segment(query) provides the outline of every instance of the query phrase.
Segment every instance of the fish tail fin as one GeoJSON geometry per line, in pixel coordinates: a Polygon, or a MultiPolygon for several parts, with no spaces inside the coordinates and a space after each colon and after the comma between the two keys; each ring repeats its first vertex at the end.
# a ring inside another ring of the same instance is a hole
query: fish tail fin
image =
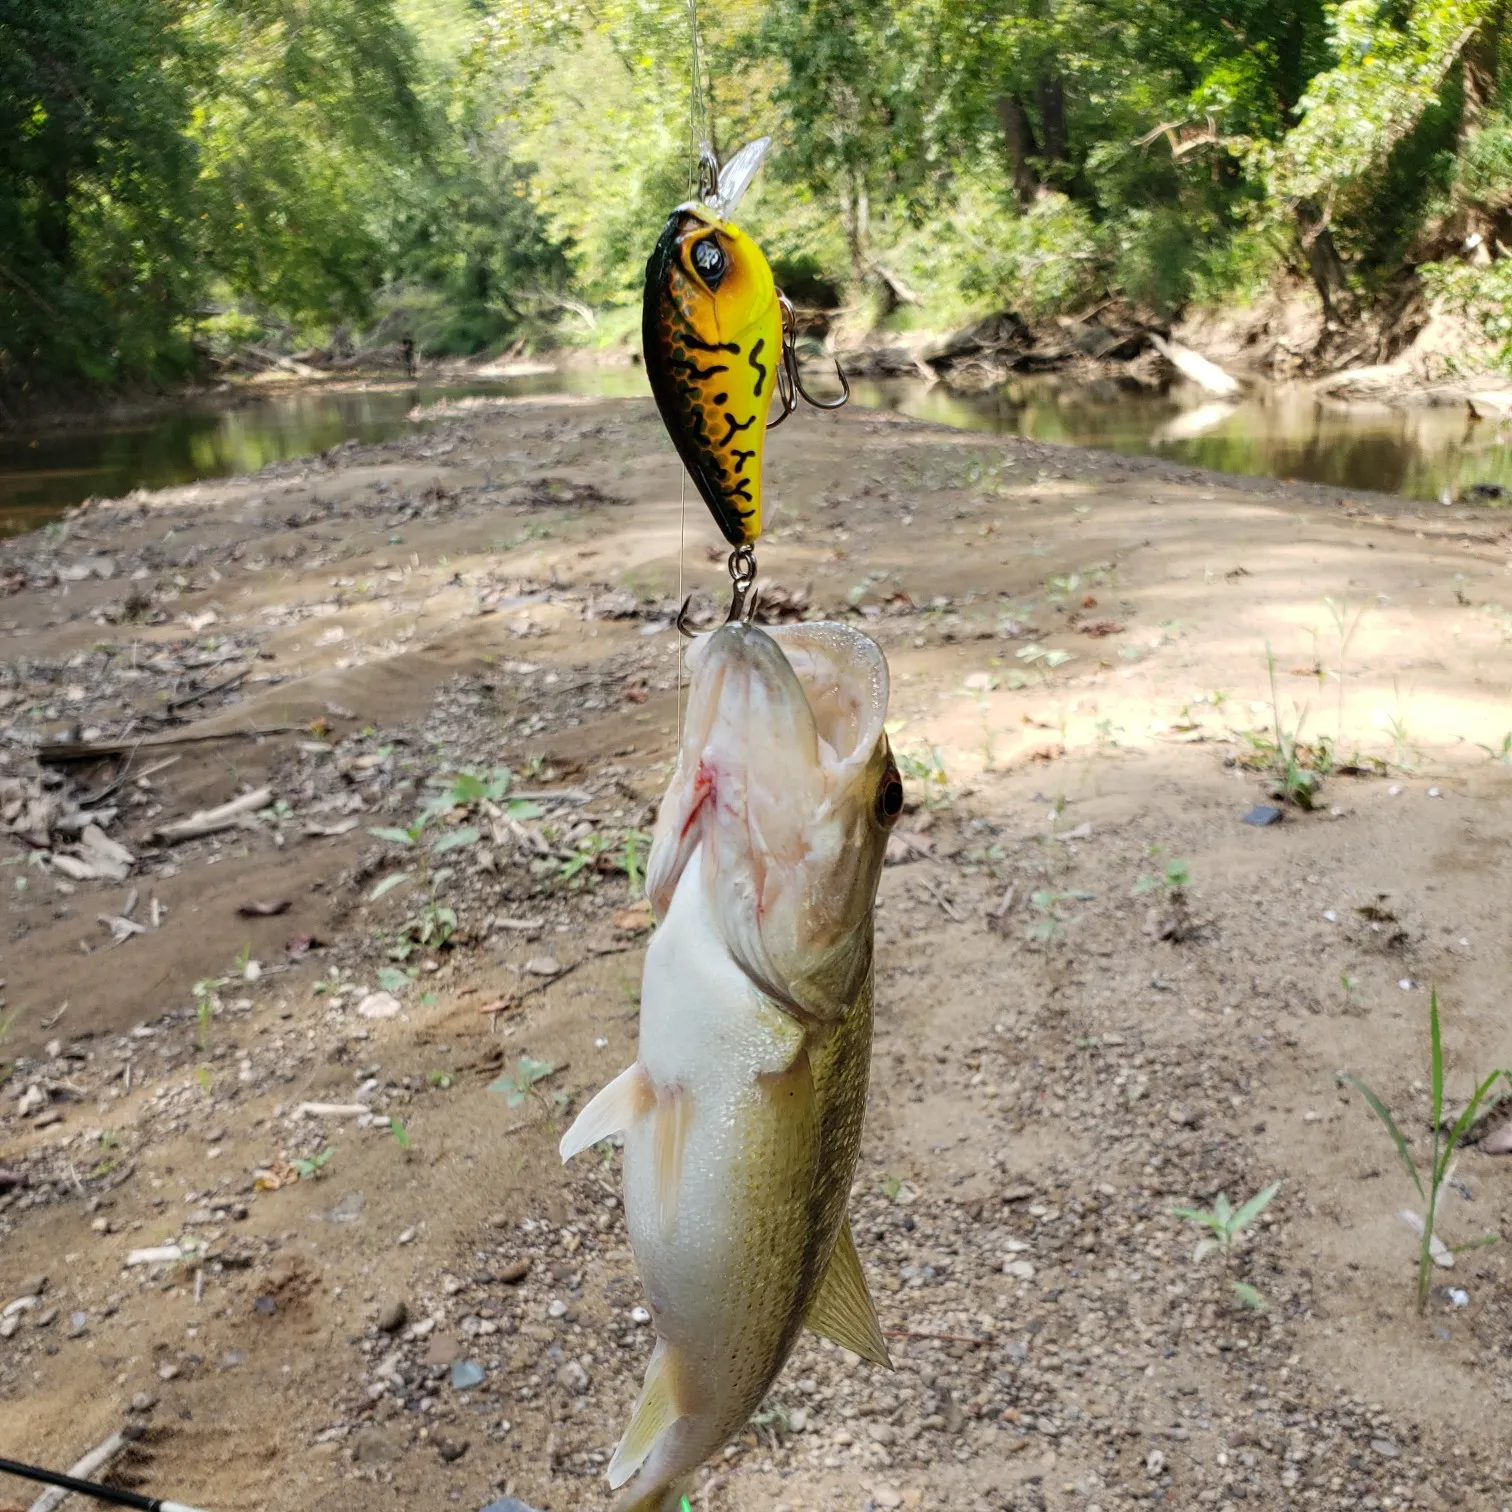
{"type": "Polygon", "coordinates": [[[635,1479],[616,1504],[616,1512],[660,1512],[660,1497],[668,1493],[674,1479],[679,1480],[695,1466],[677,1462],[679,1441],[687,1437],[691,1423],[680,1402],[677,1360],[665,1340],[657,1341],[632,1418],[607,1469],[610,1488],[618,1489],[635,1479]]]}
{"type": "Polygon", "coordinates": [[[626,1496],[634,1496],[633,1500],[622,1500],[616,1503],[613,1512],[679,1512],[683,1504],[683,1498],[691,1492],[694,1479],[690,1476],[680,1480],[672,1486],[663,1490],[653,1489],[643,1496],[631,1491],[626,1496]]]}
{"type": "Polygon", "coordinates": [[[560,1142],[559,1151],[564,1163],[591,1146],[627,1129],[641,1116],[655,1105],[655,1093],[648,1075],[639,1062],[635,1062],[598,1092],[583,1109],[560,1142]]]}

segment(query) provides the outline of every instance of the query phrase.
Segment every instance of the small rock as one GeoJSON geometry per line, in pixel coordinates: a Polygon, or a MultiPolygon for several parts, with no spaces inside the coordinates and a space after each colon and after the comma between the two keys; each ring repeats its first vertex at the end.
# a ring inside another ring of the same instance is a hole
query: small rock
{"type": "Polygon", "coordinates": [[[43,1312],[35,1319],[35,1326],[39,1328],[51,1326],[58,1318],[60,1311],[58,1307],[50,1307],[43,1312]]]}
{"type": "Polygon", "coordinates": [[[1005,1261],[1003,1268],[1005,1274],[1026,1281],[1033,1279],[1036,1273],[1035,1267],[1030,1261],[1022,1259],[1005,1261]]]}
{"type": "Polygon", "coordinates": [[[453,1365],[450,1377],[451,1386],[457,1390],[466,1390],[482,1384],[486,1377],[486,1372],[482,1366],[472,1361],[459,1361],[453,1365]]]}
{"type": "Polygon", "coordinates": [[[17,1313],[0,1318],[0,1339],[8,1339],[14,1336],[20,1326],[21,1314],[17,1313]]]}
{"type": "Polygon", "coordinates": [[[548,1306],[548,1316],[554,1319],[564,1318],[569,1308],[566,1302],[560,1299],[553,1299],[548,1306]]]}
{"type": "Polygon", "coordinates": [[[353,1456],[356,1462],[364,1464],[374,1464],[391,1463],[400,1457],[401,1449],[381,1428],[367,1425],[356,1434],[353,1444],[353,1456]]]}
{"type": "Polygon", "coordinates": [[[401,1247],[410,1244],[416,1237],[417,1231],[413,1226],[402,1231],[398,1237],[397,1242],[401,1247]]]}
{"type": "Polygon", "coordinates": [[[436,1449],[439,1457],[445,1463],[454,1463],[465,1455],[470,1443],[466,1440],[454,1440],[444,1437],[438,1437],[435,1441],[436,1449]]]}
{"type": "Polygon", "coordinates": [[[1371,1439],[1371,1448],[1379,1455],[1385,1458],[1393,1459],[1399,1456],[1400,1451],[1398,1446],[1394,1440],[1383,1437],[1371,1439]]]}
{"type": "Polygon", "coordinates": [[[329,1220],[336,1223],[348,1223],[356,1221],[360,1216],[365,1205],[365,1199],[362,1193],[354,1192],[345,1195],[329,1212],[329,1220]]]}
{"type": "Polygon", "coordinates": [[[1150,1450],[1146,1458],[1145,1466],[1147,1475],[1153,1478],[1159,1477],[1166,1468],[1166,1457],[1160,1449],[1156,1448],[1150,1450]]]}
{"type": "Polygon", "coordinates": [[[22,1117],[29,1117],[35,1115],[48,1105],[49,1095],[39,1084],[33,1083],[20,1098],[17,1110],[22,1117]]]}
{"type": "Polygon", "coordinates": [[[513,1497],[505,1497],[487,1504],[480,1512],[538,1512],[538,1510],[524,1503],[513,1497]]]}
{"type": "Polygon", "coordinates": [[[149,1392],[138,1392],[131,1399],[127,1410],[132,1413],[143,1414],[151,1411],[157,1405],[157,1397],[149,1392]]]}
{"type": "Polygon", "coordinates": [[[498,1273],[498,1277],[501,1282],[507,1284],[517,1284],[522,1281],[528,1276],[530,1269],[530,1260],[525,1258],[521,1258],[509,1262],[502,1267],[498,1273]]]}
{"type": "Polygon", "coordinates": [[[424,1363],[431,1364],[449,1365],[458,1360],[462,1352],[462,1343],[453,1336],[438,1334],[431,1339],[423,1359],[424,1363]]]}
{"type": "Polygon", "coordinates": [[[76,1338],[81,1336],[85,1333],[88,1321],[86,1311],[76,1311],[71,1315],[67,1330],[67,1337],[76,1338]]]}
{"type": "Polygon", "coordinates": [[[102,1216],[94,1219],[91,1224],[91,1229],[94,1233],[102,1235],[110,1234],[110,1220],[102,1216]]]}
{"type": "Polygon", "coordinates": [[[1284,817],[1283,810],[1273,805],[1257,804],[1242,816],[1241,823],[1257,827],[1267,827],[1281,822],[1284,817]]]}
{"type": "Polygon", "coordinates": [[[900,1508],[903,1504],[903,1497],[901,1492],[892,1486],[882,1485],[875,1488],[872,1494],[872,1501],[877,1508],[884,1509],[893,1509],[900,1508]]]}
{"type": "Polygon", "coordinates": [[[384,1333],[394,1333],[403,1327],[408,1320],[408,1308],[404,1299],[394,1299],[385,1305],[378,1316],[377,1328],[384,1333]]]}
{"type": "Polygon", "coordinates": [[[632,1321],[639,1325],[648,1324],[651,1320],[651,1314],[645,1307],[638,1305],[631,1309],[630,1316],[632,1321]]]}
{"type": "Polygon", "coordinates": [[[570,1360],[557,1370],[557,1381],[560,1386],[574,1395],[584,1395],[591,1385],[591,1377],[585,1368],[576,1360],[570,1360]]]}
{"type": "Polygon", "coordinates": [[[371,1019],[391,1019],[398,1016],[402,1009],[399,1000],[390,993],[380,991],[367,994],[359,1002],[356,1010],[359,1016],[371,1019]]]}
{"type": "Polygon", "coordinates": [[[176,1379],[180,1373],[180,1368],[176,1363],[168,1362],[159,1367],[157,1373],[160,1379],[166,1382],[176,1379]]]}
{"type": "Polygon", "coordinates": [[[554,957],[548,955],[528,959],[525,963],[524,970],[530,974],[545,977],[552,977],[561,973],[562,969],[561,963],[554,957]]]}

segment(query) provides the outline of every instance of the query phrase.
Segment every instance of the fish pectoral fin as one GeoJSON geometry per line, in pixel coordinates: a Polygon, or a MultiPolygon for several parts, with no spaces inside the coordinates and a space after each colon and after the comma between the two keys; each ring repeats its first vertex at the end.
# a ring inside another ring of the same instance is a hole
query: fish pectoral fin
{"type": "Polygon", "coordinates": [[[598,1092],[583,1109],[560,1142],[559,1150],[564,1163],[591,1146],[615,1134],[624,1132],[655,1105],[655,1093],[645,1069],[636,1061],[598,1092]]]}
{"type": "Polygon", "coordinates": [[[616,1449],[607,1471],[610,1488],[617,1489],[626,1483],[644,1463],[661,1436],[673,1428],[683,1414],[678,1398],[675,1363],[665,1341],[658,1340],[648,1367],[640,1395],[628,1426],[616,1449]]]}
{"type": "Polygon", "coordinates": [[[805,1324],[812,1331],[877,1364],[891,1369],[892,1365],[864,1276],[847,1217],[843,1222],[827,1270],[805,1314],[805,1324]]]}
{"type": "Polygon", "coordinates": [[[670,1238],[675,1230],[681,1181],[693,1107],[691,1095],[679,1085],[657,1090],[653,1126],[655,1186],[659,1224],[663,1237],[670,1238]]]}

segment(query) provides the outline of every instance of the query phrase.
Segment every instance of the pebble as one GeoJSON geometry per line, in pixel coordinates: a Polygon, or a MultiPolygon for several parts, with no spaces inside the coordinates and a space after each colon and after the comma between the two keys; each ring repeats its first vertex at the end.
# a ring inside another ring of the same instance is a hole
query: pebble
{"type": "Polygon", "coordinates": [[[537,1512],[537,1509],[513,1497],[505,1497],[487,1504],[480,1512],[537,1512]]]}
{"type": "Polygon", "coordinates": [[[395,1333],[407,1323],[409,1314],[406,1302],[402,1299],[394,1299],[386,1304],[380,1312],[377,1321],[377,1326],[380,1331],[386,1333],[395,1333]]]}
{"type": "Polygon", "coordinates": [[[398,1017],[402,1006],[397,998],[386,992],[375,992],[366,995],[359,1002],[356,1010],[358,1015],[366,1018],[383,1020],[398,1017]]]}
{"type": "Polygon", "coordinates": [[[630,1316],[632,1321],[638,1325],[648,1324],[651,1320],[651,1314],[645,1307],[638,1305],[631,1309],[630,1316]]]}
{"type": "Polygon", "coordinates": [[[128,1411],[139,1414],[144,1414],[151,1411],[156,1405],[158,1398],[153,1394],[145,1391],[134,1394],[128,1405],[128,1411]]]}
{"type": "Polygon", "coordinates": [[[398,1245],[403,1246],[410,1244],[416,1237],[417,1231],[413,1226],[402,1231],[399,1235],[397,1241],[398,1245]]]}
{"type": "Polygon", "coordinates": [[[180,1368],[176,1363],[168,1362],[159,1367],[157,1373],[160,1379],[166,1382],[176,1379],[180,1373],[180,1368]]]}
{"type": "Polygon", "coordinates": [[[531,1266],[529,1259],[521,1258],[506,1263],[498,1273],[498,1277],[501,1282],[507,1284],[517,1284],[522,1281],[528,1276],[531,1266]]]}
{"type": "Polygon", "coordinates": [[[554,957],[548,955],[528,959],[525,963],[524,970],[530,974],[545,977],[552,977],[561,973],[562,969],[561,963],[554,957]]]}
{"type": "Polygon", "coordinates": [[[876,1487],[872,1493],[872,1501],[877,1508],[886,1509],[894,1509],[902,1507],[903,1503],[902,1493],[892,1486],[884,1485],[876,1487]]]}
{"type": "Polygon", "coordinates": [[[548,1316],[554,1319],[564,1318],[568,1310],[568,1304],[560,1299],[553,1299],[549,1304],[547,1310],[548,1316]]]}
{"type": "Polygon", "coordinates": [[[1036,1273],[1036,1269],[1032,1262],[1022,1259],[1005,1261],[1003,1268],[1005,1274],[1026,1281],[1033,1279],[1036,1273]]]}
{"type": "Polygon", "coordinates": [[[482,1384],[486,1377],[486,1372],[482,1366],[472,1361],[457,1361],[452,1368],[450,1378],[451,1387],[457,1390],[466,1390],[482,1384]]]}
{"type": "Polygon", "coordinates": [[[570,1360],[557,1371],[557,1380],[559,1385],[575,1395],[583,1395],[589,1390],[591,1378],[587,1370],[576,1360],[570,1360]]]}
{"type": "Polygon", "coordinates": [[[77,1338],[85,1333],[88,1320],[86,1311],[76,1311],[71,1315],[67,1330],[67,1336],[71,1338],[77,1338]]]}

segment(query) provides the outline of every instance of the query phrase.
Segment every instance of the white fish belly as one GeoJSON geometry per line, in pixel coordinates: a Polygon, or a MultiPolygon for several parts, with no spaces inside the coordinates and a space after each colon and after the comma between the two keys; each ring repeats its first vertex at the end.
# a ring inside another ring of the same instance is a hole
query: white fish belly
{"type": "Polygon", "coordinates": [[[648,951],[641,1004],[640,1062],[657,1091],[658,1109],[637,1121],[625,1137],[625,1198],[631,1241],[660,1335],[676,1352],[689,1398],[706,1425],[712,1446],[756,1407],[797,1323],[819,1143],[811,1099],[783,1099],[783,1078],[803,1052],[802,1028],[753,988],[725,951],[710,920],[695,852],[648,951]],[[670,1157],[668,1142],[675,1127],[679,1131],[670,1157]]]}

